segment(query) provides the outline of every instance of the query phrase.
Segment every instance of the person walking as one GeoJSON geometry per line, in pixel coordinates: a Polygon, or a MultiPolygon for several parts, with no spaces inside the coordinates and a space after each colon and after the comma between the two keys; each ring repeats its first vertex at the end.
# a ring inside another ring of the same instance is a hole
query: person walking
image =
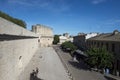
{"type": "Polygon", "coordinates": [[[35,75],[36,77],[39,71],[38,67],[36,67],[36,72],[35,70],[36,73],[35,75]]]}

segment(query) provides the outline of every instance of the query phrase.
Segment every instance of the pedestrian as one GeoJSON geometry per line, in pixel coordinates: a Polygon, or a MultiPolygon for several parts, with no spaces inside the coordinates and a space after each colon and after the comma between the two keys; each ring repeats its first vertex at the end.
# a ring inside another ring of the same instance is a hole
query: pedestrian
{"type": "Polygon", "coordinates": [[[36,73],[34,69],[33,72],[32,71],[31,76],[35,76],[35,72],[36,73]]]}
{"type": "Polygon", "coordinates": [[[38,67],[36,67],[36,77],[39,71],[38,67]]]}

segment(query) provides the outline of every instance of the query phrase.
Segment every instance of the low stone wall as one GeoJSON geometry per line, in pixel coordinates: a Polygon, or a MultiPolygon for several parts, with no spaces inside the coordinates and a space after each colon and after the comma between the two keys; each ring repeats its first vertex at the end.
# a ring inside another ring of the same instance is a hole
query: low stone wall
{"type": "Polygon", "coordinates": [[[24,69],[27,65],[38,48],[38,36],[34,33],[32,33],[32,32],[25,29],[17,25],[2,18],[0,18],[0,80],[18,80],[18,77],[20,74],[24,69]]]}

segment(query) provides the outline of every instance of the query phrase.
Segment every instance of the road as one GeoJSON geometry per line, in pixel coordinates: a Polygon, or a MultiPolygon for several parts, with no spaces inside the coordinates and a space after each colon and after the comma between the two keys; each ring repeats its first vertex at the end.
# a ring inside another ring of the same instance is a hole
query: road
{"type": "Polygon", "coordinates": [[[60,59],[59,58],[59,57],[55,51],[52,47],[48,47],[44,48],[39,48],[38,50],[33,57],[28,65],[28,67],[27,65],[24,71],[23,71],[19,77],[19,80],[69,80],[69,77],[60,59]],[[37,68],[39,69],[36,69],[37,68]]]}
{"type": "Polygon", "coordinates": [[[59,56],[64,65],[64,66],[71,74],[74,80],[110,80],[106,78],[101,74],[97,72],[91,71],[90,71],[85,64],[81,61],[80,63],[73,61],[72,57],[68,54],[70,53],[66,53],[61,50],[59,46],[53,46],[55,50],[59,56]]]}

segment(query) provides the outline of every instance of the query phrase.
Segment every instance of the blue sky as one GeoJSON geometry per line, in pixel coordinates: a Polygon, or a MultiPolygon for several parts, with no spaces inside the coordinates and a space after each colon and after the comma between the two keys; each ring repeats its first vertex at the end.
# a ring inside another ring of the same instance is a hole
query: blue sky
{"type": "Polygon", "coordinates": [[[30,30],[32,25],[37,24],[41,24],[49,26],[53,28],[55,34],[61,34],[67,32],[73,35],[74,35],[80,32],[86,32],[84,33],[95,32],[111,32],[116,29],[118,29],[120,32],[120,0],[0,0],[0,10],[14,17],[24,20],[27,24],[27,29],[29,29],[30,30]]]}

